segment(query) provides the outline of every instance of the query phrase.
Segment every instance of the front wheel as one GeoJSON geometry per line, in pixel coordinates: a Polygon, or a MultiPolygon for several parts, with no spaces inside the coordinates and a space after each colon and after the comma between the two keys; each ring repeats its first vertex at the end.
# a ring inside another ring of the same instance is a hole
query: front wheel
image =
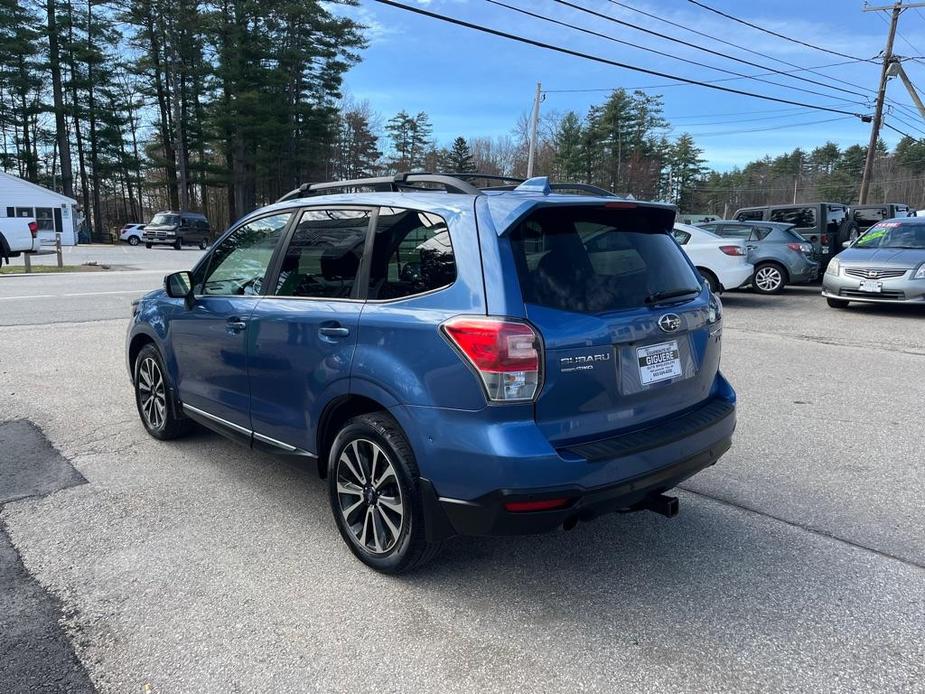
{"type": "Polygon", "coordinates": [[[199,242],[198,246],[200,250],[204,250],[208,247],[208,243],[207,240],[203,239],[199,242]]]}
{"type": "Polygon", "coordinates": [[[396,574],[416,568],[432,558],[439,549],[439,543],[427,542],[423,506],[419,485],[419,473],[413,453],[397,422],[384,412],[358,416],[348,421],[336,438],[331,448],[328,464],[328,475],[330,503],[340,534],[358,559],[381,573],[396,574]]]}
{"type": "Polygon", "coordinates": [[[752,281],[752,285],[756,292],[764,294],[776,294],[781,292],[784,288],[786,284],[785,271],[779,266],[773,263],[762,263],[756,267],[752,281]]]}
{"type": "Polygon", "coordinates": [[[717,277],[710,271],[703,268],[698,268],[699,273],[707,283],[710,289],[714,294],[718,294],[721,288],[717,277]]]}
{"type": "Polygon", "coordinates": [[[182,249],[182,240],[181,238],[177,238],[174,243],[174,247],[177,251],[182,249]]]}
{"type": "Polygon", "coordinates": [[[845,300],[837,299],[826,297],[826,300],[829,307],[839,309],[846,309],[849,305],[849,301],[845,300]]]}
{"type": "Polygon", "coordinates": [[[138,237],[136,236],[130,236],[128,240],[129,245],[134,246],[138,246],[140,242],[138,237]]]}
{"type": "Polygon", "coordinates": [[[137,410],[145,428],[152,437],[162,440],[170,440],[187,434],[192,427],[192,422],[188,419],[176,416],[175,408],[170,401],[170,392],[168,375],[159,352],[151,343],[142,348],[136,359],[134,371],[134,385],[137,410]]]}
{"type": "Polygon", "coordinates": [[[150,249],[152,248],[152,244],[150,243],[145,243],[145,247],[148,249],[150,249]]]}

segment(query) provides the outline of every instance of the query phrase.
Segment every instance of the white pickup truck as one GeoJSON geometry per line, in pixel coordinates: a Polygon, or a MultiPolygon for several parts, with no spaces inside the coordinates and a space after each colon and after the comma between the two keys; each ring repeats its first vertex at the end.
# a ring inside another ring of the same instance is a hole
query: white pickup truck
{"type": "Polygon", "coordinates": [[[5,259],[8,265],[10,257],[17,257],[22,253],[33,253],[40,250],[40,240],[38,236],[38,223],[33,219],[18,217],[0,217],[0,265],[5,259]]]}

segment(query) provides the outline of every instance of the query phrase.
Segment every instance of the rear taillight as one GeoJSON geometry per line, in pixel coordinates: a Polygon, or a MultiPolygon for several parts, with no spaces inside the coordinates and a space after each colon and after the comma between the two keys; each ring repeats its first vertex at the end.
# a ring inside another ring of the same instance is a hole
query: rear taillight
{"type": "Polygon", "coordinates": [[[798,252],[802,252],[803,248],[802,244],[793,242],[795,243],[787,243],[787,247],[792,250],[798,252]]]}
{"type": "Polygon", "coordinates": [[[35,239],[37,236],[39,228],[37,223],[33,221],[28,223],[28,227],[30,232],[33,239],[35,239]]]}
{"type": "Polygon", "coordinates": [[[723,245],[718,248],[725,254],[731,256],[744,256],[745,252],[740,246],[730,245],[723,245]]]}
{"type": "Polygon", "coordinates": [[[821,245],[825,247],[829,246],[829,238],[827,234],[822,234],[820,240],[821,245]]]}
{"type": "Polygon", "coordinates": [[[537,333],[529,324],[494,318],[468,317],[456,317],[442,324],[441,329],[478,372],[490,400],[506,402],[532,400],[538,391],[541,359],[541,347],[537,333]]]}

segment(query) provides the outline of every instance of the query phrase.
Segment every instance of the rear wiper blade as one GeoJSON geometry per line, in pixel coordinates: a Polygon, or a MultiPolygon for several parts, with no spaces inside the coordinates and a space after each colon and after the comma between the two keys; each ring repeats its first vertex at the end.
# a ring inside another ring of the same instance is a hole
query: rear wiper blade
{"type": "Polygon", "coordinates": [[[700,293],[701,289],[699,288],[693,289],[687,288],[685,289],[680,289],[654,292],[645,298],[645,303],[649,304],[658,302],[669,299],[687,295],[700,293]]]}

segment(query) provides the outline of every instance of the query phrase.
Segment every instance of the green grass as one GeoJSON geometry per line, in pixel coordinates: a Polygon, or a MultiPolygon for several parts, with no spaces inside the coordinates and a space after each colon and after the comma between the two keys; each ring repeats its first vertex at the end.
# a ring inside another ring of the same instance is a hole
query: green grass
{"type": "MultiPolygon", "coordinates": [[[[61,268],[56,265],[39,265],[33,264],[31,268],[31,273],[51,273],[74,272],[95,272],[108,270],[108,266],[94,265],[65,265],[61,268]]],[[[2,265],[0,268],[0,274],[20,274],[26,271],[24,266],[20,265],[2,265]]]]}

